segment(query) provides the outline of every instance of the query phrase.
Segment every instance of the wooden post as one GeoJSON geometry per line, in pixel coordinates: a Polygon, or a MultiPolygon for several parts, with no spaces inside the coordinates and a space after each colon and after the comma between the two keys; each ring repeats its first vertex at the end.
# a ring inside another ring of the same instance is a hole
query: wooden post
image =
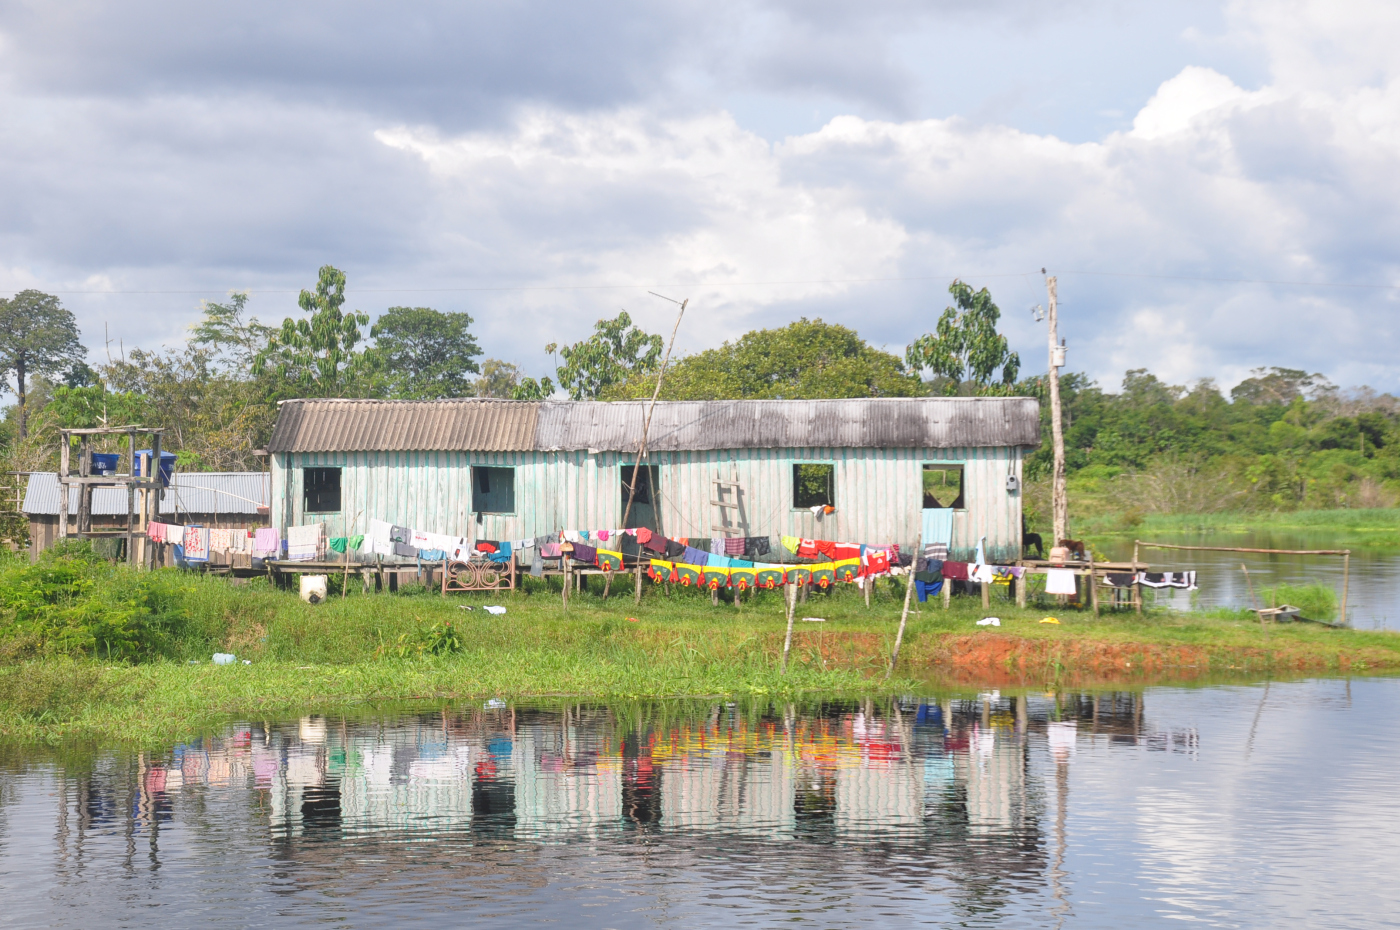
{"type": "Polygon", "coordinates": [[[1345,549],[1344,556],[1344,567],[1343,588],[1341,604],[1341,611],[1339,621],[1344,626],[1348,625],[1348,619],[1347,612],[1349,588],[1349,567],[1350,551],[1345,549]]]}
{"type": "Polygon", "coordinates": [[[782,661],[782,675],[786,673],[789,653],[791,645],[796,599],[796,592],[793,585],[787,585],[787,604],[786,633],[782,661]]]}
{"type": "MultiPolygon", "coordinates": [[[[77,519],[77,533],[80,535],[91,530],[91,512],[92,486],[86,483],[79,484],[79,507],[77,519]]],[[[84,435],[80,438],[78,470],[79,477],[86,478],[91,476],[91,445],[88,437],[84,435]]]]}
{"type": "Polygon", "coordinates": [[[561,553],[561,566],[563,575],[562,598],[563,609],[567,610],[568,604],[569,592],[572,581],[568,553],[561,553]]]}
{"type": "Polygon", "coordinates": [[[636,567],[636,575],[634,604],[640,607],[642,596],[642,589],[643,585],[642,578],[642,564],[640,556],[640,546],[639,549],[639,555],[636,567]]]}
{"type": "Polygon", "coordinates": [[[865,606],[868,611],[871,605],[871,588],[874,582],[872,578],[866,578],[863,585],[865,606]]]}
{"type": "Polygon", "coordinates": [[[979,584],[981,592],[982,605],[985,611],[990,609],[990,584],[982,580],[979,584]]]}
{"type": "Polygon", "coordinates": [[[1090,600],[1095,618],[1099,618],[1099,605],[1095,580],[1095,572],[1092,552],[1089,555],[1089,573],[1088,577],[1090,600]]]}
{"type": "MultiPolygon", "coordinates": [[[[159,507],[163,492],[161,488],[161,466],[162,438],[161,433],[156,432],[152,434],[151,467],[148,472],[142,477],[155,483],[148,492],[147,502],[148,514],[148,520],[159,522],[159,507]]],[[[156,567],[156,560],[164,555],[161,546],[154,545],[149,547],[151,555],[151,564],[152,568],[156,567]]]]}
{"type": "Polygon", "coordinates": [[[885,676],[886,681],[890,677],[896,665],[909,613],[911,597],[914,587],[914,573],[911,572],[908,580],[901,619],[889,666],[885,676]]]}
{"type": "MultiPolygon", "coordinates": [[[[126,545],[126,560],[128,565],[136,565],[135,527],[137,522],[136,509],[136,490],[133,483],[128,482],[126,486],[128,499],[126,545]]],[[[128,460],[129,478],[133,478],[135,469],[135,431],[128,431],[128,460]]]]}
{"type": "Polygon", "coordinates": [[[58,539],[62,540],[68,537],[68,506],[69,500],[68,487],[63,481],[69,476],[70,468],[70,438],[68,432],[60,432],[59,500],[58,525],[58,539]]]}
{"type": "Polygon", "coordinates": [[[945,576],[942,583],[942,589],[943,607],[946,611],[951,605],[951,591],[952,581],[945,576]]]}
{"type": "Polygon", "coordinates": [[[1133,600],[1136,613],[1139,617],[1142,613],[1142,604],[1141,585],[1138,577],[1139,571],[1139,555],[1140,541],[1135,540],[1133,558],[1133,563],[1132,568],[1134,580],[1133,585],[1133,600]]]}
{"type": "Polygon", "coordinates": [[[1052,483],[1052,546],[1059,545],[1060,540],[1068,537],[1067,496],[1064,444],[1061,403],[1058,379],[1058,369],[1063,363],[1063,350],[1059,344],[1058,337],[1057,278],[1053,276],[1047,278],[1049,359],[1048,380],[1050,398],[1053,456],[1052,483]]]}
{"type": "Polygon", "coordinates": [[[1024,609],[1027,605],[1027,591],[1029,574],[1024,568],[1020,578],[1015,579],[1016,589],[1016,603],[1019,608],[1024,609]]]}

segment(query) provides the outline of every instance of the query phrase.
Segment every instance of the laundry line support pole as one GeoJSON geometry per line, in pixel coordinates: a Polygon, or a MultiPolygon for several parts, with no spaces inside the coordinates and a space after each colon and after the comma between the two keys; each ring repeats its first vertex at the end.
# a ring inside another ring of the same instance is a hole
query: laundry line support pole
{"type": "Polygon", "coordinates": [[[889,666],[885,676],[885,680],[889,679],[897,663],[900,650],[910,608],[910,604],[914,586],[914,573],[911,572],[908,580],[901,619],[889,666]]]}
{"type": "Polygon", "coordinates": [[[1344,561],[1343,587],[1342,594],[1340,620],[1341,624],[1345,626],[1349,623],[1347,614],[1349,587],[1349,569],[1350,551],[1346,550],[1343,555],[1344,561]]]}
{"type": "Polygon", "coordinates": [[[1088,557],[1089,567],[1088,582],[1089,586],[1090,600],[1094,616],[1097,619],[1100,615],[1099,602],[1098,598],[1093,557],[1091,551],[1088,557]]]}
{"type": "Polygon", "coordinates": [[[786,675],[789,653],[791,645],[796,599],[796,592],[792,585],[787,585],[787,602],[786,633],[783,651],[782,664],[782,674],[786,675]]]}
{"type": "Polygon", "coordinates": [[[642,564],[640,558],[640,547],[639,549],[639,556],[635,571],[636,574],[634,604],[640,607],[642,596],[642,564]]]}
{"type": "Polygon", "coordinates": [[[1135,540],[1132,566],[1133,574],[1133,599],[1136,613],[1140,616],[1142,613],[1142,604],[1141,585],[1139,577],[1139,555],[1140,541],[1135,540]]]}

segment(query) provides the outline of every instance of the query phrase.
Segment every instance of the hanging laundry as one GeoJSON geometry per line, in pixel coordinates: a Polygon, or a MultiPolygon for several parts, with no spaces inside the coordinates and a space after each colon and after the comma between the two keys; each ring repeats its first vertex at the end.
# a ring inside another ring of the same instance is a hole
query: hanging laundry
{"type": "Polygon", "coordinates": [[[762,588],[772,589],[784,584],[786,580],[785,572],[782,566],[769,563],[755,563],[755,585],[762,588]]]}
{"type": "Polygon", "coordinates": [[[950,580],[967,580],[969,576],[969,563],[943,560],[941,568],[943,577],[950,580]]]}
{"type": "Polygon", "coordinates": [[[564,540],[571,543],[575,543],[581,541],[580,533],[576,530],[564,530],[562,533],[564,540]]]}
{"type": "Polygon", "coordinates": [[[1190,590],[1197,590],[1196,579],[1197,571],[1191,570],[1192,571],[1179,572],[1175,573],[1171,586],[1175,588],[1190,590]]]}
{"type": "Polygon", "coordinates": [[[673,539],[665,539],[665,544],[664,553],[667,559],[674,561],[682,558],[688,547],[683,543],[673,539]]]}
{"type": "Polygon", "coordinates": [[[751,590],[757,584],[757,573],[753,563],[740,561],[736,561],[729,567],[729,585],[739,591],[751,590]]]}
{"type": "Polygon", "coordinates": [[[609,540],[612,532],[608,530],[598,530],[595,535],[598,540],[605,542],[609,540]]]}
{"type": "Polygon", "coordinates": [[[498,551],[500,542],[492,540],[478,540],[473,547],[475,551],[483,553],[494,553],[498,551]]]}
{"type": "Polygon", "coordinates": [[[922,545],[937,544],[950,545],[951,541],[953,521],[953,510],[946,508],[931,508],[922,510],[921,541],[922,545]]]}
{"type": "Polygon", "coordinates": [[[771,538],[768,536],[745,537],[745,543],[743,554],[754,557],[768,555],[771,551],[771,538]]]}
{"type": "Polygon", "coordinates": [[[1147,572],[1139,572],[1138,577],[1139,583],[1153,588],[1160,588],[1169,586],[1170,582],[1171,573],[1147,572]]]}
{"type": "Polygon", "coordinates": [[[819,556],[823,556],[834,561],[836,557],[837,542],[829,540],[814,540],[814,546],[819,556]]]}
{"type": "Polygon", "coordinates": [[[412,558],[417,558],[418,550],[408,543],[400,542],[396,542],[392,544],[394,548],[393,555],[401,557],[412,558]]]}
{"type": "Polygon", "coordinates": [[[227,529],[211,528],[209,534],[209,552],[227,553],[231,546],[231,531],[227,529]]]}
{"type": "Polygon", "coordinates": [[[799,555],[798,551],[802,541],[798,537],[784,535],[780,539],[781,545],[794,555],[799,555]]]}
{"type": "Polygon", "coordinates": [[[1131,573],[1108,573],[1102,578],[1103,584],[1113,587],[1122,588],[1128,588],[1133,586],[1136,576],[1131,573]]]}
{"type": "Polygon", "coordinates": [[[842,561],[852,559],[859,559],[861,554],[861,546],[857,544],[839,543],[834,546],[833,557],[836,561],[842,561]]]}
{"type": "Polygon", "coordinates": [[[598,549],[597,554],[596,563],[598,567],[606,571],[620,571],[623,567],[623,554],[619,551],[598,549]]]}
{"type": "Polygon", "coordinates": [[[949,553],[949,545],[941,543],[925,544],[922,551],[925,557],[936,559],[947,562],[949,553]]]}
{"type": "Polygon", "coordinates": [[[146,534],[148,539],[152,541],[161,543],[165,542],[165,524],[154,521],[150,521],[147,526],[146,534]]]}
{"type": "Polygon", "coordinates": [[[627,531],[635,537],[640,545],[647,545],[653,537],[652,531],[646,527],[639,527],[634,530],[627,531]]]}
{"type": "Polygon", "coordinates": [[[709,552],[719,554],[725,554],[725,544],[724,537],[712,537],[710,541],[709,552]]]}
{"type": "Polygon", "coordinates": [[[597,549],[580,542],[574,544],[573,548],[572,557],[575,561],[596,564],[597,558],[597,549]]]}
{"type": "Polygon", "coordinates": [[[533,577],[542,578],[543,572],[544,546],[536,544],[530,548],[531,558],[529,572],[533,577]]]}
{"type": "MultiPolygon", "coordinates": [[[[705,565],[710,554],[691,546],[683,547],[682,552],[677,558],[677,560],[687,564],[696,565],[705,565]]],[[[671,555],[668,548],[668,556],[671,555]]]]}
{"type": "Polygon", "coordinates": [[[743,537],[732,537],[725,539],[723,543],[724,549],[724,553],[731,556],[744,555],[747,544],[747,539],[743,537]]]}
{"type": "Polygon", "coordinates": [[[702,567],[702,582],[707,588],[714,589],[729,586],[729,567],[723,567],[706,565],[702,567]]]}
{"type": "Polygon", "coordinates": [[[811,566],[811,583],[823,588],[827,587],[835,581],[835,565],[830,562],[820,562],[811,566]]]}
{"type": "Polygon", "coordinates": [[[853,582],[860,575],[861,567],[861,561],[858,556],[835,561],[834,566],[834,576],[836,581],[847,583],[853,582]]]}
{"type": "Polygon", "coordinates": [[[199,562],[207,562],[209,554],[209,528],[195,526],[188,526],[184,528],[183,541],[186,561],[199,562]]]}
{"type": "Polygon", "coordinates": [[[281,544],[279,535],[276,529],[268,527],[263,527],[256,530],[253,550],[265,558],[269,555],[274,555],[280,552],[281,544]]]}
{"type": "Polygon", "coordinates": [[[676,582],[683,586],[700,586],[703,581],[703,567],[698,565],[683,563],[674,563],[674,577],[676,582]]]}
{"type": "Polygon", "coordinates": [[[653,559],[649,560],[648,577],[653,581],[658,583],[671,581],[675,581],[675,567],[673,562],[653,559]]]}
{"type": "Polygon", "coordinates": [[[989,584],[993,582],[994,576],[994,571],[992,566],[977,564],[974,567],[969,577],[969,580],[983,584],[989,584]]]}
{"type": "MultiPolygon", "coordinates": [[[[328,545],[331,550],[342,554],[347,551],[348,537],[331,537],[328,541],[328,545]]],[[[212,536],[211,538],[211,546],[212,544],[212,536]]]]}
{"type": "Polygon", "coordinates": [[[288,527],[288,560],[306,561],[313,560],[319,555],[325,527],[325,523],[316,523],[299,526],[288,527]]]}
{"type": "Polygon", "coordinates": [[[793,585],[801,585],[810,584],[811,580],[812,572],[810,567],[794,567],[786,570],[786,583],[793,585]]]}
{"type": "Polygon", "coordinates": [[[916,577],[914,582],[917,598],[919,602],[926,602],[929,595],[935,595],[941,592],[943,583],[941,579],[934,581],[924,581],[916,577]]]}
{"type": "Polygon", "coordinates": [[[390,529],[390,541],[397,543],[410,543],[413,530],[404,526],[392,525],[390,529]]]}
{"type": "Polygon", "coordinates": [[[510,541],[501,541],[494,552],[485,553],[486,560],[496,563],[503,564],[509,564],[512,560],[512,547],[510,541]]]}
{"type": "Polygon", "coordinates": [[[556,542],[554,543],[547,543],[541,546],[537,547],[542,557],[547,558],[557,558],[562,556],[561,544],[556,542]]]}
{"type": "Polygon", "coordinates": [[[708,553],[701,564],[708,567],[727,568],[732,564],[732,560],[729,556],[712,553],[708,553]]]}
{"type": "Polygon", "coordinates": [[[887,574],[890,568],[888,554],[885,550],[869,549],[864,553],[862,558],[864,573],[867,577],[872,577],[887,574]]]}
{"type": "Polygon", "coordinates": [[[448,556],[446,551],[439,549],[420,549],[417,554],[417,558],[422,561],[433,562],[442,562],[447,560],[448,556]]]}
{"type": "MultiPolygon", "coordinates": [[[[662,555],[667,554],[667,546],[669,541],[665,538],[656,534],[651,534],[646,541],[641,544],[647,551],[662,555]]],[[[637,538],[641,539],[640,532],[637,538]]]]}
{"type": "Polygon", "coordinates": [[[364,536],[359,534],[348,537],[348,548],[353,549],[359,549],[364,541],[364,536]]]}
{"type": "Polygon", "coordinates": [[[1077,595],[1077,590],[1074,571],[1065,569],[1048,569],[1046,573],[1046,594],[1052,594],[1077,595]]]}

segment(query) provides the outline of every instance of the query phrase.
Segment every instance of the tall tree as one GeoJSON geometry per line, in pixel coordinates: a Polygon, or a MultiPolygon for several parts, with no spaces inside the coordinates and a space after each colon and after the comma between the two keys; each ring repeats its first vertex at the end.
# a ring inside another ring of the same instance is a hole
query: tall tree
{"type": "MultiPolygon", "coordinates": [[[[896,396],[912,396],[923,392],[919,380],[906,374],[900,358],[870,346],[853,329],[804,318],[785,327],[752,331],[719,347],[682,358],[667,369],[660,396],[672,400],[725,399],[803,399],[896,396]]],[[[654,378],[643,372],[606,391],[608,398],[649,398],[655,386],[654,378]]]]}
{"type": "Polygon", "coordinates": [[[311,317],[298,320],[287,318],[255,359],[254,370],[260,374],[270,369],[284,386],[282,396],[330,397],[363,396],[373,392],[377,365],[377,353],[354,348],[365,338],[361,328],[369,324],[369,316],[361,311],[342,312],[346,277],[342,271],[328,264],[320,269],[315,291],[301,290],[297,304],[311,317]]]}
{"type": "Polygon", "coordinates": [[[239,377],[246,377],[260,352],[266,347],[276,329],[261,323],[255,318],[245,318],[248,292],[230,292],[228,303],[202,301],[202,320],[191,328],[191,343],[207,350],[212,364],[222,367],[239,377]]]}
{"type": "Polygon", "coordinates": [[[474,396],[504,399],[525,400],[543,400],[554,392],[554,384],[547,376],[537,381],[533,378],[525,377],[517,365],[497,359],[487,359],[482,362],[480,376],[474,383],[474,396]]]}
{"type": "Polygon", "coordinates": [[[944,309],[934,333],[922,335],[906,348],[906,362],[915,371],[929,370],[946,393],[955,394],[968,387],[975,393],[984,393],[990,389],[1003,390],[1014,385],[1020,368],[1019,355],[1010,351],[1005,336],[996,331],[1000,313],[987,288],[975,292],[967,283],[956,280],[948,287],[955,304],[944,309]],[[999,367],[1001,371],[999,387],[993,388],[992,381],[999,367]]]}
{"type": "MultiPolygon", "coordinates": [[[[597,398],[610,388],[625,382],[634,375],[653,371],[658,365],[664,343],[661,336],[647,333],[633,325],[628,313],[624,310],[614,320],[599,320],[595,325],[595,332],[587,339],[571,345],[557,348],[566,362],[556,370],[560,384],[574,400],[597,398]]],[[[553,344],[546,347],[546,352],[553,352],[557,347],[553,344]]]]}
{"type": "Polygon", "coordinates": [[[470,329],[473,319],[464,312],[446,313],[428,308],[391,307],[381,315],[371,330],[389,386],[391,396],[418,399],[471,396],[475,389],[468,376],[480,372],[480,367],[473,359],[483,353],[470,329]]]}
{"type": "Polygon", "coordinates": [[[82,362],[86,352],[79,340],[79,335],[73,315],[63,307],[57,297],[28,288],[7,300],[0,300],[0,372],[14,374],[19,404],[18,438],[23,439],[27,434],[26,392],[28,378],[34,374],[51,375],[82,362]]]}

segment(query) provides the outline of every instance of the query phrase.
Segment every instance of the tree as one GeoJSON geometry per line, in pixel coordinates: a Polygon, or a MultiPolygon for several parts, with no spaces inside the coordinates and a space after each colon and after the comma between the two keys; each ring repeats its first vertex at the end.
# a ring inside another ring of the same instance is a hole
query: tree
{"type": "Polygon", "coordinates": [[[1319,373],[1309,374],[1305,371],[1278,367],[1252,369],[1253,377],[1246,379],[1231,390],[1231,401],[1260,405],[1278,405],[1285,406],[1300,398],[1312,399],[1314,395],[1327,393],[1332,387],[1329,381],[1319,373]]]}
{"type": "Polygon", "coordinates": [[[28,377],[35,374],[52,375],[81,362],[86,353],[79,340],[79,335],[73,315],[63,307],[57,297],[27,288],[8,300],[0,300],[0,373],[14,373],[19,405],[18,438],[23,439],[27,434],[27,413],[25,407],[28,377]]]}
{"type": "Polygon", "coordinates": [[[382,365],[389,379],[390,396],[419,399],[471,396],[474,386],[467,376],[479,372],[480,368],[473,358],[483,354],[469,328],[473,321],[467,313],[445,313],[429,308],[390,307],[371,328],[382,365]]]}
{"type": "Polygon", "coordinates": [[[191,342],[208,350],[211,362],[242,376],[253,369],[257,357],[265,349],[276,330],[259,322],[256,318],[243,319],[249,293],[233,291],[228,303],[202,301],[203,316],[202,321],[191,328],[191,342]]]}
{"type": "MultiPolygon", "coordinates": [[[[588,339],[558,349],[566,362],[555,371],[562,386],[574,400],[598,398],[611,387],[625,382],[636,374],[654,371],[659,361],[664,344],[661,336],[646,333],[633,325],[628,313],[624,310],[614,320],[599,320],[595,325],[595,332],[588,339]]],[[[554,352],[557,346],[553,344],[546,347],[546,352],[554,352]]]]}
{"type": "Polygon", "coordinates": [[[328,264],[320,269],[315,292],[302,290],[298,299],[299,308],[311,315],[309,319],[285,319],[280,329],[272,333],[266,346],[255,358],[254,371],[259,374],[271,370],[282,385],[282,396],[332,397],[363,396],[373,392],[377,365],[377,353],[354,349],[365,338],[361,328],[369,323],[369,316],[361,311],[342,312],[346,275],[328,264]]]}
{"type": "MultiPolygon", "coordinates": [[[[660,396],[669,400],[722,399],[794,399],[902,396],[922,394],[922,383],[907,374],[899,357],[870,346],[849,328],[804,318],[783,328],[752,331],[720,347],[684,357],[667,369],[660,396]]],[[[636,375],[606,392],[610,398],[649,398],[655,386],[654,377],[649,373],[636,375]]]]}
{"type": "Polygon", "coordinates": [[[989,388],[1000,391],[1015,384],[1020,366],[1019,354],[1010,351],[1005,336],[996,331],[1000,313],[987,288],[975,292],[966,283],[956,280],[948,287],[955,304],[944,309],[934,333],[921,336],[906,348],[906,362],[915,371],[928,370],[943,383],[944,393],[957,394],[966,385],[974,393],[987,393],[989,388]],[[1001,368],[1000,388],[992,388],[991,382],[997,368],[1001,368]]]}
{"type": "Polygon", "coordinates": [[[497,359],[485,359],[481,365],[481,373],[474,385],[474,394],[479,397],[521,400],[543,400],[554,392],[554,384],[547,376],[537,381],[532,378],[525,377],[517,365],[497,359]]]}

